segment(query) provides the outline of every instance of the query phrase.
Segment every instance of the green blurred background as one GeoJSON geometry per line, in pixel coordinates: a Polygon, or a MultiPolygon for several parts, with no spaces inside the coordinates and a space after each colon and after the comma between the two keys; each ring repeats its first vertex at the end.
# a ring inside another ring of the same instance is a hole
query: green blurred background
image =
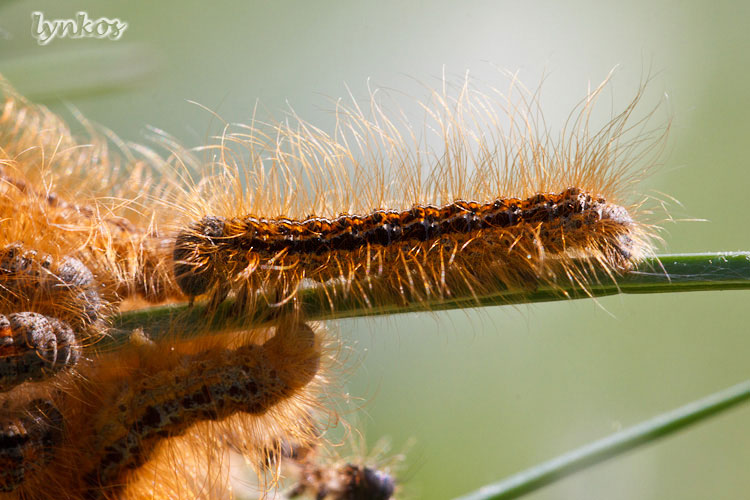
{"type": "MultiPolygon", "coordinates": [[[[643,189],[672,196],[682,204],[670,207],[675,219],[703,219],[707,221],[667,224],[663,252],[750,250],[747,216],[741,210],[750,185],[747,142],[750,131],[750,2],[656,1],[525,2],[489,1],[214,1],[5,0],[0,6],[0,68],[22,92],[61,111],[69,103],[126,140],[144,142],[147,125],[165,130],[189,145],[203,144],[211,127],[212,115],[187,101],[196,101],[231,121],[248,121],[256,100],[279,119],[288,101],[301,116],[314,123],[331,123],[327,98],[345,95],[347,83],[356,96],[366,95],[366,83],[411,91],[415,80],[434,85],[442,71],[459,76],[468,68],[477,79],[493,84],[499,77],[494,65],[516,71],[527,85],[536,86],[546,74],[543,97],[552,129],[585,92],[588,82],[598,83],[618,64],[612,97],[619,104],[630,98],[646,73],[651,73],[650,94],[669,94],[665,113],[674,117],[665,163],[643,189]],[[118,17],[130,24],[120,41],[58,40],[40,47],[31,36],[31,11],[42,10],[47,18],[69,18],[84,10],[92,17],[118,17]]],[[[361,361],[350,376],[346,390],[363,401],[357,420],[369,443],[388,435],[397,451],[414,438],[402,476],[406,493],[414,498],[444,499],[463,493],[679,405],[750,377],[747,291],[616,297],[585,301],[339,322],[341,333],[361,361]]],[[[738,498],[750,496],[750,407],[730,412],[683,433],[598,466],[528,496],[532,499],[587,499],[738,498]]]]}

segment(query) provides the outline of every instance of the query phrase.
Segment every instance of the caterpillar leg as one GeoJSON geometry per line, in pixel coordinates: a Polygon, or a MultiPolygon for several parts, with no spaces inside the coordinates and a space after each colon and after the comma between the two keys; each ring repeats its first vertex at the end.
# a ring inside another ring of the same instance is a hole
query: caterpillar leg
{"type": "Polygon", "coordinates": [[[73,331],[65,322],[33,312],[24,312],[0,316],[0,392],[4,392],[23,382],[41,380],[76,364],[80,360],[81,352],[73,331]]]}
{"type": "Polygon", "coordinates": [[[0,410],[0,492],[11,492],[22,484],[27,474],[42,469],[54,456],[54,450],[60,443],[62,436],[62,415],[49,399],[33,399],[24,407],[9,410],[7,403],[0,410]]]}
{"type": "Polygon", "coordinates": [[[110,306],[99,294],[98,286],[90,269],[79,260],[71,257],[64,257],[56,259],[15,242],[0,248],[0,354],[0,392],[6,391],[22,382],[42,380],[76,364],[80,358],[80,344],[86,339],[102,334],[110,306]]]}

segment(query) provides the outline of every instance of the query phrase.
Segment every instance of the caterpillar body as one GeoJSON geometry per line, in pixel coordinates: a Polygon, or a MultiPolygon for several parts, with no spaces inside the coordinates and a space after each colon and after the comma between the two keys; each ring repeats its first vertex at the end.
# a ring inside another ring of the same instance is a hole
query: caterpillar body
{"type": "Polygon", "coordinates": [[[445,206],[416,206],[407,211],[382,210],[363,216],[341,216],[335,219],[313,218],[307,220],[206,217],[177,235],[174,252],[176,281],[187,296],[201,295],[217,284],[233,279],[241,273],[266,275],[257,278],[258,284],[287,281],[293,284],[307,278],[323,283],[341,277],[349,281],[378,277],[394,290],[410,290],[404,301],[430,295],[449,296],[455,289],[457,279],[477,290],[484,274],[499,273],[507,286],[533,286],[540,277],[534,261],[520,265],[533,254],[542,252],[551,258],[568,253],[594,254],[612,270],[628,270],[635,252],[641,252],[635,241],[637,227],[625,209],[572,187],[558,194],[539,194],[527,199],[498,199],[488,203],[457,201],[445,206]],[[345,269],[332,263],[349,263],[345,269]],[[417,270],[422,281],[412,279],[417,270]],[[278,273],[262,270],[280,268],[278,273]]]}
{"type": "Polygon", "coordinates": [[[643,199],[633,200],[628,188],[635,182],[632,163],[658,157],[663,131],[648,131],[649,114],[637,120],[632,117],[642,93],[600,130],[590,130],[591,111],[603,87],[596,88],[572,115],[565,130],[555,142],[549,130],[538,130],[533,96],[523,94],[518,98],[480,92],[467,81],[455,95],[435,92],[422,106],[428,113],[423,129],[392,119],[373,95],[368,113],[357,104],[337,104],[335,129],[328,134],[296,117],[279,124],[253,123],[250,127],[227,128],[214,147],[219,172],[183,194],[184,199],[201,200],[182,207],[184,214],[197,217],[177,227],[173,253],[174,278],[184,294],[192,298],[208,294],[216,304],[233,291],[239,305],[257,309],[258,298],[273,305],[292,303],[301,284],[308,282],[339,286],[322,288],[324,294],[339,293],[353,297],[365,307],[377,307],[383,302],[407,304],[458,295],[479,297],[499,287],[527,292],[542,284],[572,284],[585,290],[596,269],[615,278],[652,252],[656,228],[645,219],[650,214],[643,199]],[[506,126],[497,110],[512,110],[506,126]]]}

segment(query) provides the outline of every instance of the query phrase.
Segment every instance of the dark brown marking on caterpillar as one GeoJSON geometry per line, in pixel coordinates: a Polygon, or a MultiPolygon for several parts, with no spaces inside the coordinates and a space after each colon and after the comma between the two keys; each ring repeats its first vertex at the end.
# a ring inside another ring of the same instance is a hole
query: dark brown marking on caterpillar
{"type": "Polygon", "coordinates": [[[630,258],[632,241],[628,235],[633,222],[626,209],[573,187],[558,194],[538,194],[527,199],[501,198],[488,203],[481,203],[459,200],[443,206],[417,205],[406,211],[377,210],[367,215],[343,215],[335,219],[311,218],[299,221],[285,218],[269,219],[253,217],[235,218],[205,217],[177,236],[173,253],[175,277],[186,296],[196,296],[205,293],[222,277],[231,276],[252,264],[253,257],[261,264],[283,257],[308,256],[319,265],[327,253],[356,251],[365,248],[387,248],[403,243],[419,243],[459,236],[536,227],[546,250],[553,253],[565,251],[566,243],[558,241],[565,231],[572,231],[604,221],[610,221],[610,234],[601,234],[602,246],[615,249],[614,261],[626,261],[630,258]]]}
{"type": "MultiPolygon", "coordinates": [[[[20,414],[8,415],[0,415],[0,492],[11,492],[18,488],[24,481],[28,474],[39,469],[54,458],[54,451],[62,439],[63,429],[62,415],[50,400],[44,399],[36,399],[29,402],[20,414]]],[[[6,412],[4,407],[0,412],[6,412]]]]}
{"type": "Polygon", "coordinates": [[[23,382],[41,380],[76,364],[79,360],[81,352],[74,333],[68,325],[60,320],[32,312],[25,312],[0,316],[0,392],[4,392],[23,382]]]}

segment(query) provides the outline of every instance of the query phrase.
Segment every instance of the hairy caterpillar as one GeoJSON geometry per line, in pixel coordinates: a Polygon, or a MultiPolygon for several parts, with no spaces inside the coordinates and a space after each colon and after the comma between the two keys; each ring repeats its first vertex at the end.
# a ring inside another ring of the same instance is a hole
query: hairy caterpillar
{"type": "Polygon", "coordinates": [[[22,244],[28,250],[47,254],[59,259],[74,258],[80,260],[93,274],[99,286],[98,293],[108,302],[116,305],[126,297],[141,296],[152,302],[181,297],[180,291],[169,276],[167,260],[170,243],[158,233],[156,206],[140,202],[151,192],[160,193],[168,189],[168,175],[158,171],[163,162],[151,154],[111,142],[91,124],[79,117],[87,132],[86,138],[77,139],[63,120],[45,108],[31,104],[18,94],[5,82],[0,79],[0,90],[4,95],[0,124],[0,214],[22,213],[23,217],[3,216],[0,247],[22,244]]]}
{"type": "MultiPolygon", "coordinates": [[[[71,321],[87,324],[85,309],[98,302],[85,295],[95,281],[101,302],[111,311],[123,300],[139,295],[152,302],[208,295],[216,305],[232,292],[241,313],[252,308],[293,304],[300,286],[328,284],[320,293],[348,295],[370,308],[394,297],[403,304],[466,293],[478,297],[499,285],[510,289],[531,290],[540,284],[572,283],[584,290],[597,270],[615,277],[652,252],[655,229],[647,220],[648,208],[631,194],[636,162],[650,163],[659,152],[661,130],[649,131],[648,118],[633,118],[642,93],[598,132],[590,127],[590,115],[603,86],[588,94],[557,139],[539,120],[536,98],[511,85],[509,96],[477,90],[468,81],[451,94],[445,87],[422,104],[427,116],[424,130],[390,117],[375,96],[366,112],[356,104],[337,106],[335,129],[328,134],[294,116],[284,123],[227,127],[218,143],[201,149],[213,154],[213,170],[189,188],[174,184],[182,166],[200,164],[194,152],[179,150],[167,161],[149,153],[144,160],[109,153],[97,134],[92,135],[94,154],[77,142],[57,117],[10,94],[1,117],[4,245],[14,263],[16,247],[50,265],[31,265],[61,278],[60,264],[75,258],[95,279],[76,280],[73,307],[51,298],[49,311],[27,285],[20,301],[55,317],[74,310],[71,321]],[[114,171],[121,160],[127,167],[125,187],[117,187],[114,171]],[[46,158],[50,156],[71,167],[62,177],[46,158]],[[149,179],[155,167],[167,176],[163,184],[149,179]],[[64,193],[77,177],[95,179],[64,193]]],[[[36,383],[17,385],[3,396],[0,457],[8,467],[2,484],[12,498],[47,498],[51,483],[71,498],[108,498],[232,496],[226,485],[225,451],[241,448],[262,475],[269,471],[269,451],[291,436],[314,445],[321,437],[306,424],[327,376],[317,368],[321,357],[318,340],[311,343],[302,310],[274,316],[276,337],[257,329],[235,337],[201,335],[190,341],[174,337],[157,343],[132,344],[121,351],[101,352],[91,346],[76,369],[36,383]],[[244,376],[245,367],[271,366],[289,376],[278,382],[265,367],[244,376]],[[262,380],[264,397],[250,398],[262,380]],[[249,385],[234,387],[232,381],[245,377],[249,385]]],[[[347,498],[346,484],[370,485],[373,497],[393,494],[390,480],[356,465],[328,471],[310,464],[309,471],[322,477],[300,482],[300,492],[347,498]]],[[[20,272],[14,267],[8,272],[26,284],[39,283],[42,272],[20,272]]]]}
{"type": "Polygon", "coordinates": [[[173,251],[175,280],[187,297],[209,294],[215,304],[234,291],[240,305],[257,308],[258,297],[275,306],[291,302],[302,283],[339,284],[339,289],[327,287],[323,293],[340,293],[356,297],[366,307],[376,307],[386,297],[405,303],[469,294],[478,297],[498,287],[531,290],[540,284],[571,283],[585,290],[595,268],[616,277],[652,251],[655,228],[643,219],[649,213],[642,200],[632,200],[628,189],[634,181],[633,162],[653,159],[659,152],[661,131],[648,131],[649,114],[639,119],[632,118],[642,93],[598,131],[589,128],[592,109],[604,87],[596,88],[573,113],[559,140],[539,125],[532,95],[510,96],[479,91],[467,81],[454,94],[436,91],[422,106],[428,116],[421,129],[391,117],[374,95],[366,113],[356,102],[348,106],[337,102],[335,127],[328,134],[295,116],[283,123],[227,127],[215,149],[218,175],[203,179],[186,198],[202,201],[183,206],[196,220],[178,228],[173,251]],[[589,260],[582,266],[575,259],[584,255],[589,260]]]}
{"type": "MultiPolygon", "coordinates": [[[[394,497],[397,487],[396,480],[393,474],[393,470],[402,457],[393,455],[388,462],[379,459],[376,465],[374,460],[366,460],[368,464],[363,463],[366,454],[363,449],[359,449],[353,460],[333,460],[319,447],[319,442],[305,443],[291,440],[287,437],[282,437],[267,454],[269,463],[278,463],[288,470],[288,476],[295,479],[293,486],[282,493],[285,498],[313,497],[317,500],[388,500],[394,497]]],[[[386,452],[388,447],[386,443],[381,441],[382,448],[381,452],[386,452]]],[[[309,430],[314,434],[320,432],[314,427],[309,430]]],[[[363,448],[352,441],[352,448],[363,448]]],[[[310,418],[311,423],[316,421],[310,418]]]]}
{"type": "Polygon", "coordinates": [[[317,402],[315,381],[322,359],[320,334],[302,323],[278,325],[274,330],[253,331],[188,343],[177,341],[165,344],[137,341],[118,352],[103,354],[79,364],[75,374],[66,374],[43,386],[10,393],[3,410],[4,423],[0,429],[1,456],[6,466],[0,491],[12,491],[20,498],[48,498],[50,492],[44,485],[57,485],[57,498],[143,498],[161,490],[165,498],[173,498],[177,492],[167,493],[168,488],[181,488],[183,475],[191,472],[169,467],[176,449],[188,448],[195,453],[220,453],[220,441],[231,435],[234,449],[242,449],[260,472],[265,471],[265,452],[273,436],[279,433],[309,445],[318,437],[310,423],[304,424],[317,402]],[[158,488],[150,483],[158,476],[173,478],[158,488]]]}

